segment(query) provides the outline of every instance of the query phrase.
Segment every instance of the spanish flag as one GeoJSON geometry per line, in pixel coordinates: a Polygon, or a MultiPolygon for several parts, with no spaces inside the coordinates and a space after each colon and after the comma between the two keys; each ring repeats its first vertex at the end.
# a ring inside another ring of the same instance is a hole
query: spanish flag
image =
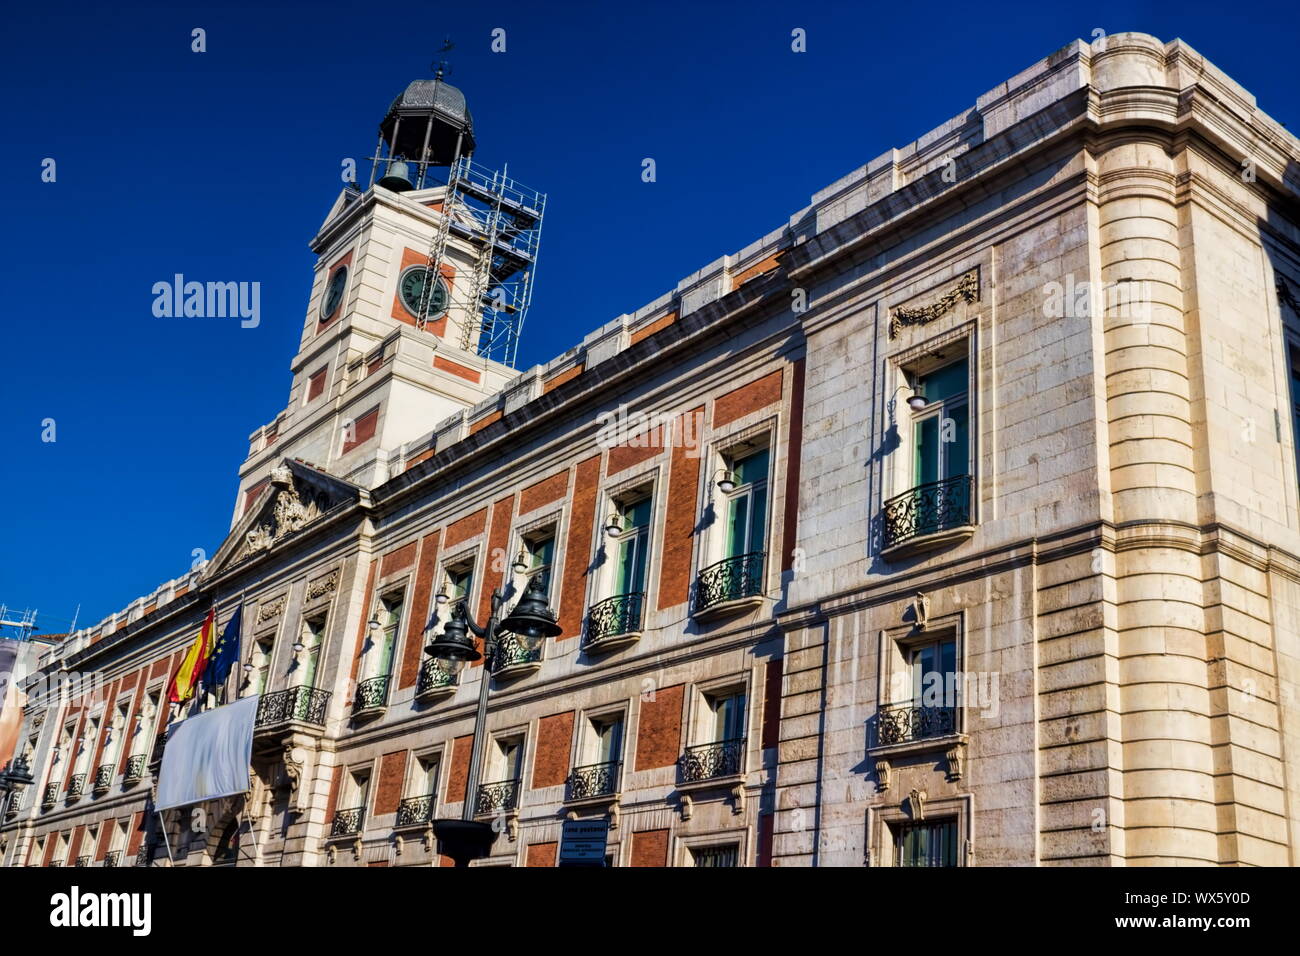
{"type": "Polygon", "coordinates": [[[169,702],[180,703],[189,700],[193,695],[197,684],[204,671],[212,649],[215,626],[215,607],[208,612],[198,636],[182,660],[173,677],[168,694],[169,702]]]}

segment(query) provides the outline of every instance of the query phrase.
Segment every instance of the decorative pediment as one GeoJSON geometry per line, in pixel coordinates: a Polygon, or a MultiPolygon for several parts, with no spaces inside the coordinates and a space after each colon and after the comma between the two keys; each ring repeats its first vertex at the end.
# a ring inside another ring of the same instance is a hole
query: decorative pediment
{"type": "Polygon", "coordinates": [[[204,576],[210,576],[273,548],[283,539],[304,529],[337,506],[358,500],[361,489],[296,460],[284,459],[272,470],[269,482],[230,533],[208,566],[204,576]]]}

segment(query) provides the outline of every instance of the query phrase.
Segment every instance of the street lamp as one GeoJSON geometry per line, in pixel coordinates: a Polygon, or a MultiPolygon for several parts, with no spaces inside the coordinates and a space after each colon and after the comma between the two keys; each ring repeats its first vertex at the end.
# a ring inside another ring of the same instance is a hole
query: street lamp
{"type": "Polygon", "coordinates": [[[531,579],[521,599],[503,619],[500,615],[506,599],[500,590],[494,590],[491,597],[491,614],[482,628],[468,617],[465,602],[457,604],[443,630],[425,649],[455,677],[467,663],[485,659],[485,670],[481,679],[466,792],[461,819],[437,819],[433,824],[441,852],[451,857],[457,867],[468,866],[470,861],[487,855],[497,834],[490,823],[474,820],[484,746],[491,665],[499,647],[497,636],[499,631],[513,633],[530,653],[538,649],[546,638],[560,635],[562,630],[548,604],[540,576],[531,579]],[[474,636],[483,639],[483,654],[476,650],[474,636]]]}
{"type": "Polygon", "coordinates": [[[0,771],[0,791],[3,791],[4,797],[0,804],[0,824],[1,826],[8,812],[10,800],[13,793],[35,782],[25,755],[21,754],[16,757],[0,771]]]}
{"type": "Polygon", "coordinates": [[[910,385],[905,383],[897,387],[892,394],[888,403],[888,411],[891,425],[896,424],[897,394],[904,389],[913,390],[913,394],[907,398],[908,407],[914,412],[923,410],[927,404],[927,399],[910,385]]]}

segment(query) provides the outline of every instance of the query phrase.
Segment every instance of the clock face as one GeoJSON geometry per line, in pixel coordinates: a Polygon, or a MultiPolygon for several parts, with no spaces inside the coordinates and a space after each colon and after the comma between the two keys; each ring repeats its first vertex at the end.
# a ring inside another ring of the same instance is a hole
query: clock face
{"type": "Polygon", "coordinates": [[[327,321],[335,315],[342,304],[347,279],[348,267],[342,267],[337,270],[330,279],[323,300],[321,310],[321,322],[327,321]]]}
{"type": "MultiPolygon", "coordinates": [[[[403,272],[399,280],[399,294],[404,308],[413,316],[418,318],[425,293],[425,281],[427,270],[424,265],[412,267],[403,272]]],[[[447,306],[448,291],[445,281],[439,278],[435,284],[428,301],[426,319],[436,319],[445,313],[447,306]]]]}

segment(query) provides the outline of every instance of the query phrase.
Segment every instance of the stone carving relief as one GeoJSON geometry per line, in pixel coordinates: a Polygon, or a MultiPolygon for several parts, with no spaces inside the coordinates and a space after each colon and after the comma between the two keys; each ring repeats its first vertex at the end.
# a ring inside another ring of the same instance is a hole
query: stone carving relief
{"type": "Polygon", "coordinates": [[[310,601],[335,591],[339,580],[340,571],[336,568],[329,573],[308,583],[306,590],[306,600],[310,601]]]}
{"type": "Polygon", "coordinates": [[[894,338],[902,327],[927,324],[947,314],[959,301],[974,302],[979,299],[979,288],[978,271],[972,270],[961,277],[957,284],[932,304],[922,307],[891,309],[888,331],[889,338],[894,338]]]}
{"type": "Polygon", "coordinates": [[[288,467],[282,466],[272,471],[271,480],[273,495],[271,508],[264,510],[259,521],[246,532],[244,542],[234,556],[236,562],[271,547],[281,538],[299,530],[328,510],[330,504],[328,497],[295,477],[288,467]]]}
{"type": "Polygon", "coordinates": [[[284,609],[287,599],[286,595],[281,595],[280,597],[260,604],[257,613],[257,625],[264,622],[280,615],[284,609]]]}

